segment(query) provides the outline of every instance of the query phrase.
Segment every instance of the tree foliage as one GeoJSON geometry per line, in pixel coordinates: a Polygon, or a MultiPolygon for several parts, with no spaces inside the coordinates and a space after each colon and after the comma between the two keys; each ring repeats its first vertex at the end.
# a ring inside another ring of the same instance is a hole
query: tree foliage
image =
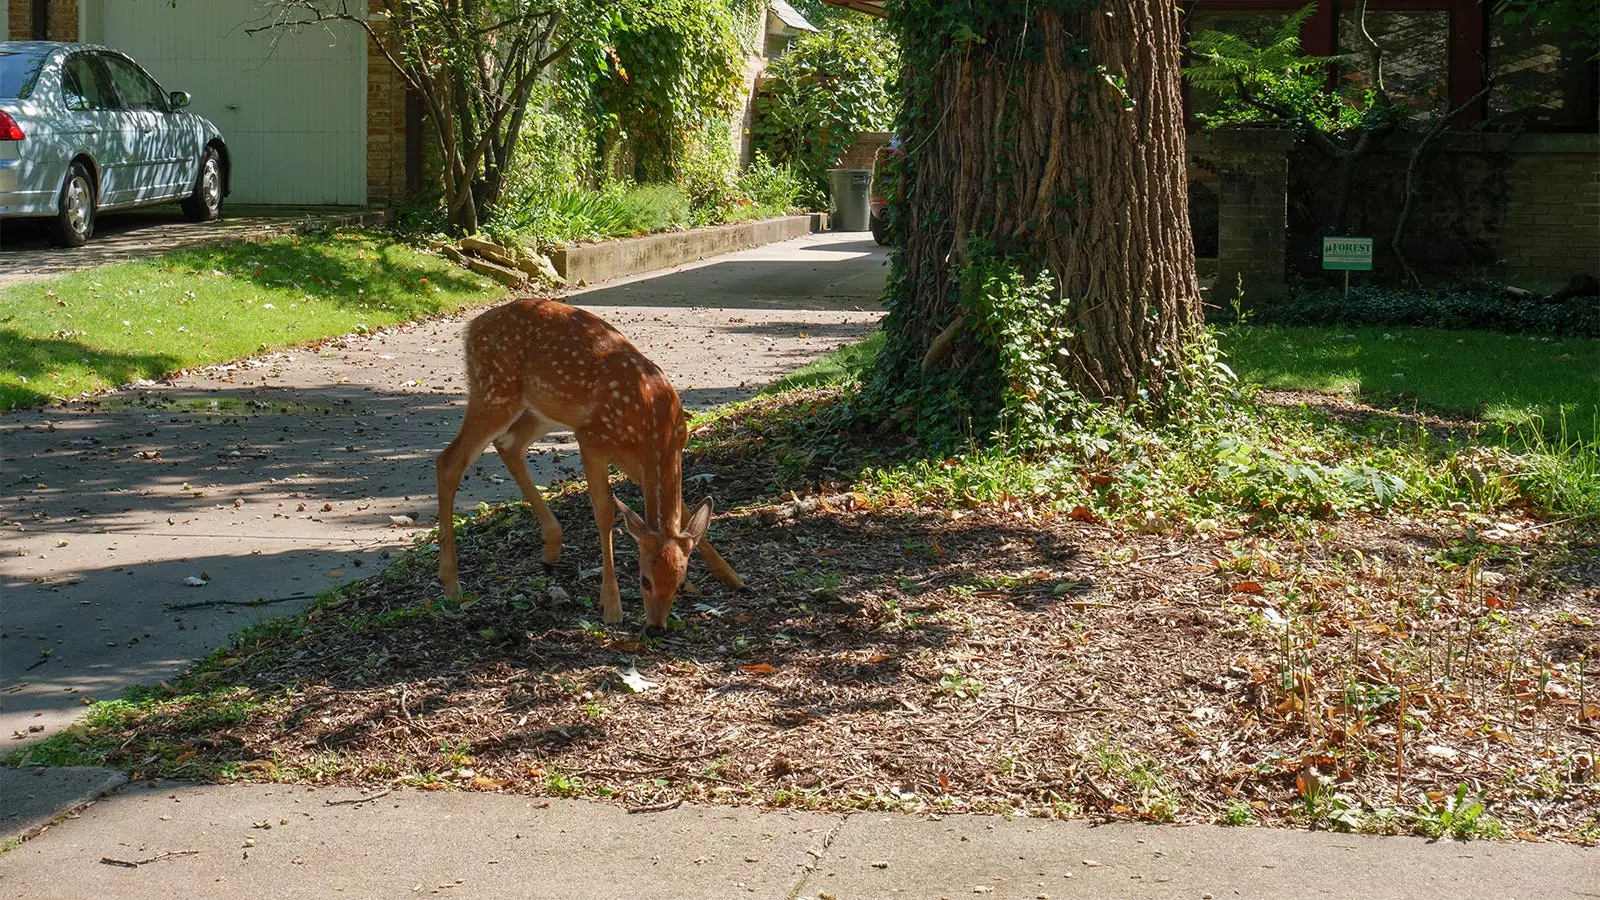
{"type": "Polygon", "coordinates": [[[752,129],[752,145],[775,162],[792,164],[810,183],[817,198],[822,195],[826,172],[854,143],[861,132],[887,129],[895,109],[891,85],[899,66],[897,46],[882,23],[856,16],[836,20],[821,31],[800,36],[785,55],[768,66],[755,103],[755,119],[752,129]]]}
{"type": "Polygon", "coordinates": [[[452,227],[463,232],[477,231],[485,210],[497,204],[514,159],[530,95],[545,69],[565,55],[582,36],[591,12],[589,0],[379,0],[381,16],[369,16],[369,0],[277,0],[271,28],[327,27],[327,23],[342,22],[360,27],[397,73],[421,99],[439,157],[447,218],[452,227]]]}
{"type": "Polygon", "coordinates": [[[1190,84],[1217,96],[1223,102],[1217,111],[1198,115],[1207,126],[1289,118],[1327,132],[1339,132],[1361,124],[1357,109],[1326,90],[1328,67],[1349,59],[1344,56],[1325,57],[1303,54],[1300,49],[1300,35],[1305,22],[1317,9],[1315,2],[1288,16],[1268,40],[1258,46],[1237,34],[1214,29],[1193,35],[1187,46],[1196,63],[1183,71],[1190,84]]]}
{"type": "Polygon", "coordinates": [[[1562,32],[1576,36],[1575,47],[1590,54],[1592,59],[1600,56],[1600,9],[1594,0],[1497,0],[1493,11],[1506,23],[1516,25],[1538,22],[1548,25],[1562,32]]]}
{"type": "Polygon", "coordinates": [[[621,175],[642,182],[676,179],[697,140],[717,140],[716,129],[722,129],[723,143],[731,143],[731,117],[738,103],[746,60],[753,47],[756,4],[750,0],[630,0],[608,5],[596,20],[593,40],[580,47],[568,67],[596,130],[599,157],[621,175]]]}

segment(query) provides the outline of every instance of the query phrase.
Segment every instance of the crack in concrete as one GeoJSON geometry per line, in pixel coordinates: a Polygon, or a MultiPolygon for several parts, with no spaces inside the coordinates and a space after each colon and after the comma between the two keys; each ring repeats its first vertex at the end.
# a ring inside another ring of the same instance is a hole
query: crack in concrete
{"type": "Polygon", "coordinates": [[[829,830],[822,840],[820,848],[812,849],[808,848],[807,853],[812,856],[812,861],[801,865],[801,871],[798,879],[785,895],[785,900],[798,900],[801,893],[810,874],[814,872],[827,853],[837,835],[849,818],[849,814],[842,814],[829,830]]]}

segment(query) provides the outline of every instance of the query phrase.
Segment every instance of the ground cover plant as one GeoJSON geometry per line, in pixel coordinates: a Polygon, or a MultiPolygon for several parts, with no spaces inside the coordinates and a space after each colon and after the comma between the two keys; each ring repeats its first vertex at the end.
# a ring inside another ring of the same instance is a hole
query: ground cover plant
{"type": "Polygon", "coordinates": [[[6,288],[0,319],[0,412],[57,401],[196,366],[225,362],[261,351],[352,332],[361,332],[495,301],[505,295],[504,288],[378,233],[352,231],[183,250],[6,288]]]}
{"type": "Polygon", "coordinates": [[[869,809],[1274,825],[1436,836],[1600,841],[1600,790],[1593,759],[1600,728],[1600,557],[1594,445],[1534,449],[1487,439],[1465,419],[1379,409],[1347,398],[1223,385],[1211,413],[1171,427],[1113,418],[1081,424],[1076,442],[1043,456],[987,445],[936,455],[853,413],[866,348],[813,370],[794,385],[697,419],[685,465],[686,489],[718,496],[717,544],[752,586],[733,594],[693,567],[668,637],[656,643],[599,623],[595,541],[581,484],[554,485],[550,504],[568,528],[565,555],[547,570],[532,515],[518,503],[481,509],[458,529],[468,601],[429,618],[421,603],[439,592],[428,536],[382,575],[326,595],[306,615],[252,627],[185,676],[93,707],[85,724],[10,758],[10,763],[112,763],[142,775],[326,782],[606,798],[643,810],[683,800],[836,810],[869,809]]]}
{"type": "Polygon", "coordinates": [[[1472,329],[1505,333],[1525,333],[1559,337],[1600,337],[1600,299],[1592,295],[1543,295],[1485,286],[1445,287],[1424,290],[1396,289],[1374,284],[1357,284],[1347,291],[1326,287],[1297,287],[1288,297],[1258,306],[1249,313],[1255,324],[1413,326],[1462,330],[1472,329]]]}

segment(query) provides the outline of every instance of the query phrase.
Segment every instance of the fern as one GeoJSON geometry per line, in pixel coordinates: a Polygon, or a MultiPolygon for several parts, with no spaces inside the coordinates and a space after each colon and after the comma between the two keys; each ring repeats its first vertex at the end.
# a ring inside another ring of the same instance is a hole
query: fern
{"type": "Polygon", "coordinates": [[[1284,121],[1333,133],[1361,125],[1362,114],[1358,108],[1324,89],[1328,66],[1345,62],[1349,56],[1312,56],[1300,52],[1300,34],[1304,24],[1317,8],[1313,3],[1288,16],[1265,44],[1257,46],[1235,34],[1213,30],[1204,31],[1192,38],[1187,49],[1198,62],[1183,71],[1192,86],[1211,92],[1223,101],[1220,110],[1199,116],[1206,125],[1216,125],[1241,122],[1284,121]]]}

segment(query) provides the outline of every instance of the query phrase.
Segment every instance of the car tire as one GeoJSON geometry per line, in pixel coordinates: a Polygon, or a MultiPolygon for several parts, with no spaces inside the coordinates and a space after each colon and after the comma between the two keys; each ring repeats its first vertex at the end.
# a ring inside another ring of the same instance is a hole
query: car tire
{"type": "Polygon", "coordinates": [[[58,211],[52,223],[52,238],[56,244],[66,247],[80,247],[86,244],[93,231],[96,201],[93,179],[84,163],[74,161],[69,167],[58,197],[58,211]]]}
{"type": "Polygon", "coordinates": [[[886,225],[883,216],[879,215],[870,216],[870,230],[875,243],[879,245],[885,245],[887,240],[886,225]]]}
{"type": "Polygon", "coordinates": [[[207,222],[220,218],[223,184],[223,173],[219,155],[214,148],[207,148],[201,158],[199,174],[192,194],[181,203],[181,208],[188,219],[195,222],[207,222]]]}

